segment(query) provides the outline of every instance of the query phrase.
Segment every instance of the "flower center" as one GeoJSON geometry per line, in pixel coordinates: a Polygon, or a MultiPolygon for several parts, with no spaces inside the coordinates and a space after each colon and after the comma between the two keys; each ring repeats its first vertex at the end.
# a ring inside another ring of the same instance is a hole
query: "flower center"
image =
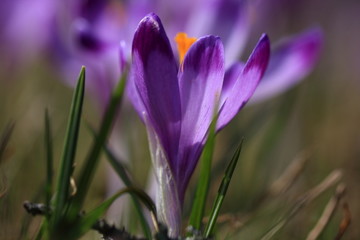
{"type": "Polygon", "coordinates": [[[179,55],[179,60],[180,64],[182,64],[186,53],[188,51],[192,44],[196,42],[197,40],[197,38],[191,37],[187,37],[189,36],[185,33],[181,32],[178,32],[174,39],[177,45],[177,47],[179,55]]]}

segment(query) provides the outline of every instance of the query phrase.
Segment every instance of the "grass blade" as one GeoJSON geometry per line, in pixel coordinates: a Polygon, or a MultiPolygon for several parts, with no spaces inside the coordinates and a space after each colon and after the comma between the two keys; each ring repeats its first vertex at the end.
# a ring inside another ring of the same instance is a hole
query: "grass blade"
{"type": "MultiPolygon", "coordinates": [[[[105,146],[105,150],[107,158],[109,162],[118,175],[124,183],[126,187],[130,188],[134,186],[134,185],[131,180],[127,173],[125,168],[122,164],[121,161],[118,161],[112,152],[106,147],[105,146]]],[[[139,200],[138,200],[136,195],[131,192],[130,193],[130,194],[134,204],[136,212],[139,218],[141,226],[143,230],[144,234],[147,239],[151,239],[152,235],[151,234],[151,230],[147,222],[142,210],[139,200]]]]}
{"type": "Polygon", "coordinates": [[[206,227],[204,232],[204,236],[205,238],[209,238],[213,231],[218,215],[224,199],[234,171],[236,167],[241,151],[243,142],[243,140],[242,139],[240,143],[240,144],[235,153],[226,170],[220,186],[218,192],[217,196],[214,203],[209,219],[209,221],[206,227]]]}
{"type": "MultiPolygon", "coordinates": [[[[123,182],[127,188],[131,188],[135,186],[134,185],[126,170],[126,168],[115,156],[108,147],[104,146],[105,154],[106,152],[107,159],[119,177],[123,182]]],[[[138,215],[140,222],[142,228],[145,236],[149,239],[152,237],[150,228],[143,213],[140,203],[136,196],[131,192],[130,191],[130,195],[133,201],[135,208],[136,211],[138,215]]],[[[96,139],[96,135],[94,129],[89,126],[89,128],[91,132],[94,136],[96,139]]]]}
{"type": "Polygon", "coordinates": [[[337,169],[332,172],[319,184],[298,198],[298,199],[288,213],[278,220],[263,236],[260,240],[268,240],[273,239],[276,234],[291,220],[306,206],[311,202],[322,194],[322,193],[330,188],[339,181],[342,177],[342,172],[337,169]]]}
{"type": "Polygon", "coordinates": [[[74,221],[74,220],[81,209],[94,174],[99,161],[99,157],[102,149],[105,144],[112,127],[116,114],[120,107],[119,107],[124,92],[126,81],[127,74],[123,74],[113,93],[109,104],[106,111],[100,127],[99,133],[93,144],[85,162],[85,164],[81,171],[78,183],[78,190],[71,204],[70,209],[68,215],[68,221],[74,221]]]}
{"type": "MultiPolygon", "coordinates": [[[[147,194],[141,190],[136,188],[125,188],[114,195],[110,198],[105,201],[97,207],[81,218],[80,222],[78,223],[78,227],[72,229],[77,230],[73,234],[72,238],[79,237],[88,231],[95,223],[107,210],[115,200],[124,194],[129,193],[127,194],[135,195],[148,209],[156,220],[156,210],[155,205],[147,194]]],[[[157,229],[157,221],[155,221],[155,226],[157,229]]],[[[151,233],[149,238],[146,239],[152,239],[151,233]]]]}
{"type": "Polygon", "coordinates": [[[11,136],[14,129],[15,124],[12,122],[10,122],[6,127],[1,136],[0,143],[0,165],[4,157],[6,150],[6,148],[11,136]]]}
{"type": "MultiPolygon", "coordinates": [[[[46,108],[45,115],[45,139],[46,159],[46,182],[45,189],[46,197],[45,195],[46,205],[50,207],[50,203],[53,190],[52,188],[53,182],[53,177],[52,179],[53,173],[53,146],[51,130],[49,113],[47,109],[46,108]]],[[[47,215],[48,219],[49,215],[47,215]]]]}
{"type": "Polygon", "coordinates": [[[334,194],[325,207],[321,216],[314,227],[309,233],[306,239],[307,240],[316,240],[320,237],[324,230],[329,224],[335,213],[335,210],[339,207],[341,199],[343,198],[345,194],[346,188],[345,184],[339,184],[336,189],[334,194]]]}
{"type": "MultiPolygon", "coordinates": [[[[189,225],[195,229],[200,230],[202,224],[202,220],[204,215],[204,211],[210,183],[212,161],[215,143],[216,131],[217,120],[217,116],[215,113],[212,122],[210,126],[208,139],[205,145],[203,153],[200,162],[200,170],[199,181],[196,190],[195,197],[190,216],[189,221],[189,225]]],[[[218,109],[217,104],[215,109],[218,109]]]]}
{"type": "Polygon", "coordinates": [[[1,168],[2,161],[3,162],[9,156],[5,156],[7,155],[7,146],[10,140],[12,133],[14,129],[15,124],[12,122],[10,122],[3,131],[0,137],[0,177],[1,175],[0,184],[0,200],[3,196],[4,197],[8,190],[7,178],[5,174],[3,172],[1,168]]]}
{"type": "Polygon", "coordinates": [[[85,67],[82,67],[74,94],[71,107],[67,129],[62,157],[61,161],[60,172],[58,177],[53,217],[52,218],[53,226],[55,226],[58,222],[63,213],[66,202],[68,200],[69,194],[70,179],[73,172],[73,168],[79,130],[84,96],[85,82],[85,67]]]}

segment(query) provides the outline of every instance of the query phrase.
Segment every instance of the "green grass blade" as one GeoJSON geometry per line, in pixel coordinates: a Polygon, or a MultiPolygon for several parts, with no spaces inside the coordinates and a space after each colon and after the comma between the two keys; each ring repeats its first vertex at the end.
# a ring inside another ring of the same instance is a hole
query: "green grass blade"
{"type": "MultiPolygon", "coordinates": [[[[107,159],[119,177],[128,188],[134,187],[134,185],[132,181],[127,172],[126,168],[119,159],[118,160],[108,147],[104,146],[104,148],[106,155],[107,159]]],[[[152,237],[150,228],[143,213],[140,203],[136,196],[131,192],[130,191],[130,195],[133,201],[135,207],[135,211],[137,212],[140,222],[142,228],[145,236],[149,239],[152,237]]],[[[89,126],[89,128],[91,132],[94,136],[96,139],[96,135],[94,129],[89,126]]]]}
{"type": "MultiPolygon", "coordinates": [[[[196,190],[195,197],[190,216],[189,221],[189,225],[193,227],[194,229],[199,230],[201,229],[202,221],[204,215],[204,211],[210,183],[211,170],[213,154],[215,145],[216,130],[217,120],[217,116],[215,113],[209,130],[208,140],[205,145],[200,162],[200,170],[199,181],[196,190]]],[[[214,108],[217,109],[217,106],[214,108]]]]}
{"type": "Polygon", "coordinates": [[[67,201],[69,196],[70,179],[73,172],[73,167],[77,144],[78,135],[80,126],[80,122],[84,95],[85,83],[85,67],[82,67],[74,94],[71,107],[67,129],[61,161],[61,165],[56,188],[56,194],[54,208],[54,212],[52,217],[52,221],[55,227],[62,215],[67,201]]]}
{"type": "MultiPolygon", "coordinates": [[[[115,171],[124,183],[126,187],[130,188],[134,186],[134,185],[131,180],[126,171],[125,167],[122,165],[121,161],[117,160],[113,153],[106,147],[105,146],[105,151],[109,162],[115,171]]],[[[144,234],[147,239],[151,239],[151,230],[147,222],[142,210],[139,200],[138,200],[136,195],[131,192],[130,191],[130,195],[133,201],[135,208],[135,210],[139,218],[141,226],[143,230],[144,234]]]]}
{"type": "Polygon", "coordinates": [[[81,209],[92,180],[99,161],[99,157],[102,149],[106,142],[109,134],[112,128],[113,122],[120,107],[121,100],[124,92],[126,81],[127,74],[123,74],[112,95],[111,99],[104,116],[101,124],[99,132],[87,157],[84,166],[81,170],[80,176],[78,182],[78,190],[71,204],[70,209],[68,215],[68,219],[70,222],[74,220],[81,209]]]}
{"type": "Polygon", "coordinates": [[[45,235],[45,231],[47,227],[47,223],[44,223],[47,221],[43,221],[43,223],[42,223],[38,232],[36,236],[35,235],[35,240],[38,240],[47,239],[43,236],[45,235]]]}
{"type": "MultiPolygon", "coordinates": [[[[53,177],[52,179],[53,173],[53,146],[51,130],[50,119],[49,114],[47,109],[45,112],[45,139],[46,159],[46,174],[45,197],[46,205],[50,207],[50,203],[53,190],[52,188],[53,182],[53,177]]],[[[47,215],[48,219],[49,215],[47,215]]]]}
{"type": "Polygon", "coordinates": [[[14,129],[15,124],[12,122],[10,122],[6,127],[1,136],[0,143],[0,165],[4,157],[6,150],[7,145],[11,137],[12,133],[14,129]]]}
{"type": "Polygon", "coordinates": [[[241,140],[240,144],[235,153],[226,170],[220,186],[210,215],[208,224],[207,224],[204,232],[204,236],[205,238],[209,238],[212,234],[218,215],[224,199],[234,171],[236,167],[241,151],[243,142],[243,140],[241,140]]]}
{"type": "Polygon", "coordinates": [[[264,235],[260,240],[267,240],[274,239],[274,236],[287,224],[306,206],[315,199],[317,198],[327,190],[332,187],[341,180],[343,175],[341,170],[337,169],[329,174],[325,179],[316,186],[309,190],[304,194],[298,198],[289,211],[274,224],[264,235]]]}
{"type": "MultiPolygon", "coordinates": [[[[116,199],[127,193],[128,194],[135,195],[148,209],[156,218],[156,210],[155,205],[147,194],[141,190],[136,188],[125,188],[114,195],[110,198],[105,201],[97,207],[81,218],[74,232],[72,237],[79,237],[88,231],[95,223],[107,210],[116,199]]],[[[152,239],[151,233],[149,238],[146,239],[152,239]]]]}
{"type": "Polygon", "coordinates": [[[127,167],[123,165],[123,163],[115,157],[115,156],[112,152],[108,147],[104,147],[105,153],[106,153],[107,159],[117,174],[127,187],[131,187],[134,186],[132,181],[127,172],[127,167]]]}

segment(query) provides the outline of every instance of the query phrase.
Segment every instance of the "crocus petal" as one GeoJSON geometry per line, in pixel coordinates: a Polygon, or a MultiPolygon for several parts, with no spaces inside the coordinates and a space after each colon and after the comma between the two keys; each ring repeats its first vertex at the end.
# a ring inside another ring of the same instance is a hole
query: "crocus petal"
{"type": "Polygon", "coordinates": [[[258,43],[243,69],[237,80],[230,91],[226,94],[229,96],[224,100],[223,104],[220,109],[218,120],[217,131],[221,129],[231,121],[233,117],[237,114],[248,101],[253,94],[263,75],[267,67],[269,59],[270,51],[270,41],[265,33],[260,39],[258,43]]]}
{"type": "Polygon", "coordinates": [[[136,87],[135,82],[135,78],[134,80],[135,73],[131,72],[133,71],[131,70],[130,76],[127,82],[126,87],[126,92],[127,96],[131,102],[138,115],[143,122],[144,124],[145,122],[143,118],[143,114],[147,112],[143,102],[136,87]]]}
{"type": "Polygon", "coordinates": [[[244,64],[239,62],[235,62],[230,68],[226,70],[223,83],[222,89],[220,102],[220,106],[224,103],[232,89],[235,83],[239,77],[242,72],[243,68],[244,68],[244,64]]]}
{"type": "Polygon", "coordinates": [[[179,73],[181,103],[182,109],[182,119],[181,134],[179,152],[181,154],[176,164],[176,174],[177,179],[183,179],[179,182],[181,191],[180,192],[181,197],[189,179],[195,167],[201,151],[201,146],[213,117],[216,103],[219,99],[224,76],[224,49],[221,41],[219,37],[211,36],[205,36],[194,43],[185,56],[183,67],[183,71],[179,73]]]}
{"type": "Polygon", "coordinates": [[[155,14],[150,14],[141,20],[134,36],[132,51],[133,55],[131,76],[129,81],[134,81],[135,87],[144,106],[145,110],[148,115],[150,124],[159,137],[161,143],[166,153],[171,155],[167,158],[172,159],[177,155],[178,141],[180,128],[181,110],[178,81],[177,76],[177,65],[174,58],[170,44],[160,20],[155,14]]]}
{"type": "MultiPolygon", "coordinates": [[[[114,1],[121,6],[121,16],[117,19],[121,22],[120,34],[126,43],[131,43],[133,39],[134,31],[140,22],[148,13],[153,11],[157,9],[156,1],[140,0],[133,0],[129,1],[114,1]]],[[[130,56],[130,51],[129,54],[130,56]]]]}
{"type": "Polygon", "coordinates": [[[151,158],[153,162],[154,170],[157,183],[156,184],[156,206],[158,219],[168,227],[168,233],[170,237],[176,237],[180,235],[181,227],[181,206],[178,195],[176,182],[171,169],[169,163],[168,159],[158,136],[148,121],[147,114],[144,112],[143,117],[145,123],[148,127],[147,128],[151,158]]]}
{"type": "Polygon", "coordinates": [[[269,66],[260,85],[255,92],[251,102],[258,102],[266,99],[285,91],[300,82],[313,68],[319,56],[323,41],[322,32],[318,29],[312,29],[294,37],[289,39],[281,43],[271,56],[269,66]]]}

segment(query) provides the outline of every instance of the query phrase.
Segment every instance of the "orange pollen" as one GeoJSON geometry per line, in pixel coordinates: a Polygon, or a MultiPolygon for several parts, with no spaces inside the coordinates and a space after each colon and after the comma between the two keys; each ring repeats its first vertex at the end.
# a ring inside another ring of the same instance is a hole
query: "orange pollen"
{"type": "Polygon", "coordinates": [[[191,46],[191,45],[197,41],[197,38],[191,37],[190,39],[186,33],[180,32],[178,32],[174,39],[177,45],[177,47],[179,55],[179,61],[182,65],[185,55],[191,46]]]}

